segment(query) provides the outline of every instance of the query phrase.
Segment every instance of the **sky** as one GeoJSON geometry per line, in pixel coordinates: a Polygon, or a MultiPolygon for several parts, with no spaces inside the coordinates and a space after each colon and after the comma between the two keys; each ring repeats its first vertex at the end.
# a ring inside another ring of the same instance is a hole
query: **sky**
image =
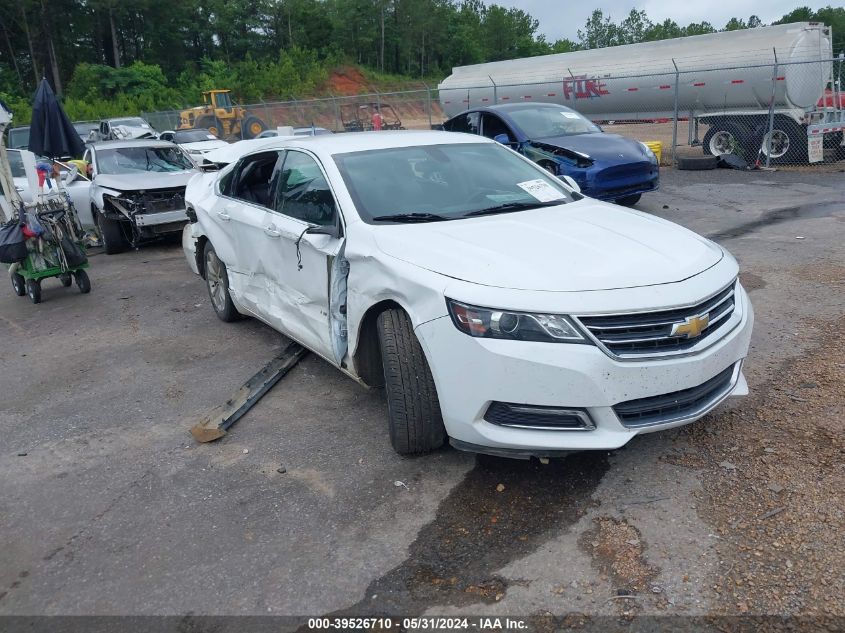
{"type": "Polygon", "coordinates": [[[539,20],[539,31],[551,42],[564,38],[577,41],[577,30],[583,28],[586,21],[594,9],[599,8],[616,23],[625,18],[633,8],[644,10],[651,21],[659,23],[670,17],[681,26],[694,22],[708,21],[717,28],[722,28],[733,16],[747,20],[750,15],[758,15],[764,23],[768,24],[799,6],[808,6],[815,9],[830,5],[837,6],[838,0],[815,2],[808,0],[646,0],[636,3],[625,0],[604,0],[600,4],[573,0],[485,0],[486,4],[498,4],[503,6],[520,8],[539,20]]]}

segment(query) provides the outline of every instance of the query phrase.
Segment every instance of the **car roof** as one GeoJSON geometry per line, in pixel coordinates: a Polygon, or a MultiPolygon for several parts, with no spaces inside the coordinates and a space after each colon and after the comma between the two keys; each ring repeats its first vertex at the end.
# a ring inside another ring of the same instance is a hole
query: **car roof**
{"type": "Polygon", "coordinates": [[[175,145],[171,142],[152,139],[129,139],[125,140],[98,141],[89,145],[95,149],[119,149],[133,147],[171,147],[175,145]]]}
{"type": "Polygon", "coordinates": [[[483,137],[461,133],[423,130],[404,130],[400,131],[374,131],[312,136],[277,137],[277,143],[269,142],[260,149],[264,150],[296,146],[328,154],[333,154],[419,145],[436,145],[440,144],[494,142],[483,137]]]}

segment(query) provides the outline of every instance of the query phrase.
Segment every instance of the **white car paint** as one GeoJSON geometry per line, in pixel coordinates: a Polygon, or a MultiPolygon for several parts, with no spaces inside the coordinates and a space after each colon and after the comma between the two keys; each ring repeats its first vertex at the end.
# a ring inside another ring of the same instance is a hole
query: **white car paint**
{"type": "MultiPolygon", "coordinates": [[[[112,149],[135,148],[177,148],[175,144],[165,141],[140,139],[125,141],[104,141],[90,145],[86,151],[84,159],[90,164],[92,176],[87,204],[90,215],[96,209],[101,215],[106,207],[104,196],[119,197],[125,195],[135,195],[141,192],[154,192],[162,190],[177,190],[186,186],[196,172],[194,168],[170,172],[139,171],[119,174],[101,173],[100,158],[102,152],[112,149]]],[[[157,225],[164,225],[187,220],[184,208],[144,213],[142,218],[140,213],[130,217],[126,212],[121,211],[126,220],[138,227],[149,227],[157,225]]]]}
{"type": "MultiPolygon", "coordinates": [[[[737,261],[717,245],[681,227],[639,212],[578,196],[575,201],[535,210],[423,224],[380,224],[364,221],[345,183],[335,155],[399,147],[494,142],[463,134],[403,131],[279,139],[273,144],[247,147],[242,160],[271,149],[299,151],[317,159],[342,217],[342,237],[302,233],[310,224],[256,205],[221,195],[217,184],[237,168],[236,144],[230,147],[228,168],[195,176],[188,186],[185,200],[197,219],[183,233],[183,248],[193,271],[198,273],[197,244],[209,240],[227,268],[231,298],[240,312],[254,316],[301,343],[356,379],[363,380],[359,357],[365,314],[384,300],[400,305],[408,314],[433,374],[446,430],[456,447],[487,452],[540,456],[557,450],[618,448],[636,435],[695,421],[727,397],[748,393],[740,365],[747,354],[753,321],[752,306],[739,282],[737,261]],[[731,287],[736,308],[709,335],[682,353],[628,358],[615,356],[588,333],[582,319],[603,315],[646,314],[694,306],[731,287]],[[447,297],[470,305],[523,312],[571,315],[585,340],[581,344],[476,338],[460,331],[450,318],[447,297]],[[731,382],[700,409],[643,427],[625,426],[613,408],[617,404],[694,388],[726,371],[731,382]],[[520,428],[490,423],[484,416],[493,401],[584,410],[596,428],[579,430],[520,428]],[[302,268],[298,268],[295,244],[299,239],[302,268]]],[[[381,174],[373,174],[372,187],[386,186],[381,174]]],[[[545,170],[522,158],[539,175],[545,170]]]]}
{"type": "MultiPolygon", "coordinates": [[[[67,191],[76,210],[81,225],[87,229],[93,229],[94,225],[90,203],[90,197],[91,181],[78,174],[75,179],[68,183],[64,183],[64,187],[67,191]]],[[[12,169],[14,183],[22,200],[27,204],[32,202],[36,193],[23,168],[24,161],[36,161],[35,155],[26,150],[15,150],[9,149],[7,151],[12,169]]],[[[45,184],[45,191],[57,190],[57,184],[49,179],[52,189],[45,184]]]]}
{"type": "MultiPolygon", "coordinates": [[[[186,142],[177,142],[178,145],[196,160],[205,154],[213,150],[230,145],[229,143],[208,132],[205,140],[186,142]]],[[[167,141],[174,142],[176,132],[169,130],[159,134],[159,139],[167,141]]]]}

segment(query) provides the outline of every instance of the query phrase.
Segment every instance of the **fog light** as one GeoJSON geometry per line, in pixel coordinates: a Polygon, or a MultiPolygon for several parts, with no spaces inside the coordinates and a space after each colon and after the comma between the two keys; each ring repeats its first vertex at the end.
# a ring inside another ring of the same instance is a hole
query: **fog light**
{"type": "Polygon", "coordinates": [[[519,404],[499,402],[492,402],[485,413],[484,418],[487,422],[501,426],[539,430],[554,430],[587,431],[594,430],[595,426],[586,410],[582,408],[561,407],[519,404]]]}

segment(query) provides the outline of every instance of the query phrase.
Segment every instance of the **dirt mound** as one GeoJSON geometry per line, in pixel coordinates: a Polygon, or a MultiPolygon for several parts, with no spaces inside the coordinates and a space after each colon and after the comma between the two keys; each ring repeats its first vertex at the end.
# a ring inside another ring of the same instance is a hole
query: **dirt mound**
{"type": "Polygon", "coordinates": [[[331,73],[328,82],[328,88],[332,95],[355,95],[370,92],[372,88],[360,70],[351,66],[336,68],[331,73]]]}

